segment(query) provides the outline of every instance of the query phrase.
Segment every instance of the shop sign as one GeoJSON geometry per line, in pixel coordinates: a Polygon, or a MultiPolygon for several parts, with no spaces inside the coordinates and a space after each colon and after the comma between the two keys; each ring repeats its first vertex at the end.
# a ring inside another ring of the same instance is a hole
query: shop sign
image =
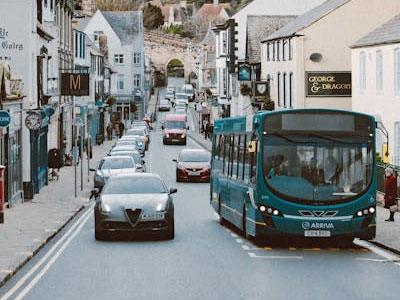
{"type": "Polygon", "coordinates": [[[251,81],[251,66],[249,63],[245,63],[241,62],[243,63],[238,63],[238,80],[241,81],[251,81]]]}
{"type": "Polygon", "coordinates": [[[71,73],[62,73],[61,76],[61,95],[64,96],[89,96],[89,74],[71,73]]]}
{"type": "Polygon", "coordinates": [[[255,83],[255,98],[256,102],[263,102],[268,98],[269,98],[270,93],[269,92],[269,85],[267,81],[260,81],[255,83]]]}
{"type": "Polygon", "coordinates": [[[306,89],[307,97],[351,97],[352,93],[351,72],[306,72],[306,89]]]}
{"type": "Polygon", "coordinates": [[[10,114],[6,111],[0,111],[0,127],[4,128],[5,127],[9,126],[11,119],[10,114]]]}
{"type": "Polygon", "coordinates": [[[33,131],[38,130],[41,128],[43,122],[42,117],[40,113],[35,111],[31,111],[26,117],[25,120],[25,124],[28,129],[33,131]]]}

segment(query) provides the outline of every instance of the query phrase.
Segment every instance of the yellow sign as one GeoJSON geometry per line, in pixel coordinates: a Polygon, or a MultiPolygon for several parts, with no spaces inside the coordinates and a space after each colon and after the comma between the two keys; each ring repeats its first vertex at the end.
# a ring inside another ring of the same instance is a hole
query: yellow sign
{"type": "Polygon", "coordinates": [[[383,144],[382,149],[382,153],[383,153],[382,157],[382,161],[387,164],[390,163],[390,157],[388,144],[383,144]]]}

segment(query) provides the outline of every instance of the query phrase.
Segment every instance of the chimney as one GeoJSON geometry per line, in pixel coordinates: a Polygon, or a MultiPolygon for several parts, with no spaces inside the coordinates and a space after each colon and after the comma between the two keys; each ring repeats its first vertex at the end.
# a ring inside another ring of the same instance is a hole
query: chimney
{"type": "Polygon", "coordinates": [[[214,7],[217,7],[219,4],[219,0],[214,0],[213,3],[214,3],[214,7]]]}
{"type": "Polygon", "coordinates": [[[99,36],[99,48],[101,52],[106,57],[104,58],[108,59],[108,49],[107,36],[103,34],[99,36]]]}

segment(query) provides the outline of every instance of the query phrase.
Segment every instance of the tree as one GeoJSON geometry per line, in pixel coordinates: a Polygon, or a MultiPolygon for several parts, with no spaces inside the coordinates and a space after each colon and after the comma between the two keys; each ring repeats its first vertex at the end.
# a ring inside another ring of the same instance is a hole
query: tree
{"type": "Polygon", "coordinates": [[[164,24],[164,17],[160,8],[149,3],[144,7],[143,17],[144,27],[149,30],[158,28],[159,27],[164,24]]]}

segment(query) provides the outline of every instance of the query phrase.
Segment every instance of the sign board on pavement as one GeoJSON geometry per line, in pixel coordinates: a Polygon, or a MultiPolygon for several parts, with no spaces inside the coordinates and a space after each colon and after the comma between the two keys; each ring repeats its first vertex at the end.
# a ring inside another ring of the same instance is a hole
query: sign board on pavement
{"type": "Polygon", "coordinates": [[[10,123],[11,119],[10,114],[6,111],[0,111],[0,127],[7,127],[10,123]]]}

